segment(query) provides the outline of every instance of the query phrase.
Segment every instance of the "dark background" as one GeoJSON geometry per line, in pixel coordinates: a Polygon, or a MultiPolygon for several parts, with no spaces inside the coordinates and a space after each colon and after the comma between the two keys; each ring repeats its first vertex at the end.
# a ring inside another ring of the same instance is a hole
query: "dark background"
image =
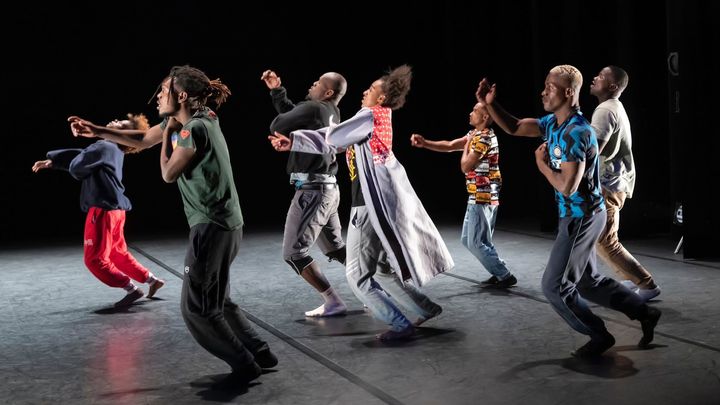
{"type": "MultiPolygon", "coordinates": [[[[451,139],[465,135],[478,81],[485,76],[498,84],[500,102],[520,118],[544,115],[539,95],[548,70],[558,64],[573,64],[584,74],[581,106],[588,119],[598,102],[588,91],[592,79],[605,65],[616,64],[629,72],[630,85],[621,98],[631,120],[638,179],[634,198],[623,209],[621,236],[685,235],[685,257],[717,257],[717,138],[715,120],[720,41],[712,23],[720,10],[716,2],[533,1],[418,4],[414,2],[358,3],[296,2],[290,7],[270,3],[234,5],[229,2],[94,2],[50,5],[21,4],[22,12],[7,13],[3,27],[5,136],[0,169],[7,182],[0,196],[0,246],[28,245],[50,240],[80,240],[85,217],[78,207],[79,182],[59,170],[32,174],[30,166],[50,149],[86,146],[94,140],[72,138],[65,120],[75,114],[101,124],[130,112],[143,112],[156,124],[155,102],[145,104],[173,65],[190,64],[225,82],[234,93],[218,111],[231,154],[247,232],[281,229],[292,193],[285,171],[286,156],[273,151],[266,138],[274,110],[260,74],[266,69],[276,70],[293,100],[301,101],[312,83],[325,71],[339,71],[349,80],[348,93],[339,105],[344,119],[358,111],[363,91],[387,69],[406,62],[414,67],[414,81],[406,106],[394,113],[394,149],[430,215],[440,224],[460,225],[465,208],[464,178],[459,169],[459,154],[442,154],[410,148],[409,135],[414,131],[433,139],[451,139]],[[668,75],[667,60],[669,51],[680,51],[680,77],[668,75]],[[681,201],[684,208],[684,225],[673,225],[673,211],[681,201]]],[[[551,189],[535,168],[533,153],[539,141],[500,134],[501,165],[504,181],[498,226],[524,223],[552,231],[556,214],[551,189]]],[[[163,183],[158,170],[159,146],[138,155],[126,156],[124,184],[134,207],[127,217],[127,239],[187,231],[177,185],[163,183]]],[[[346,225],[350,187],[344,187],[341,218],[346,225]]],[[[341,163],[340,183],[347,184],[345,163],[341,163]]]]}

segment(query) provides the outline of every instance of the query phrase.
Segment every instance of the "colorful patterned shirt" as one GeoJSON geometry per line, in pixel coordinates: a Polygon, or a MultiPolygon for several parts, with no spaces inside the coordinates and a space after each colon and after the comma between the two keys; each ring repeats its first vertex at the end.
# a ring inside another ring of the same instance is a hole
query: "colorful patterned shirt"
{"type": "Polygon", "coordinates": [[[473,170],[466,173],[466,188],[469,194],[468,204],[482,204],[499,205],[499,193],[501,188],[502,182],[499,166],[499,148],[496,136],[491,128],[487,128],[482,130],[471,130],[466,136],[471,138],[470,151],[480,155],[477,165],[473,170]]]}

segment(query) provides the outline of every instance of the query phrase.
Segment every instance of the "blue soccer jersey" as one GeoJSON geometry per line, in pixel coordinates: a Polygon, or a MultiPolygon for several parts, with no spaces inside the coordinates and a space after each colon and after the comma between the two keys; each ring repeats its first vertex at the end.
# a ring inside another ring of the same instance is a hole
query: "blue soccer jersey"
{"type": "Polygon", "coordinates": [[[579,110],[558,126],[555,114],[549,114],[539,119],[539,126],[544,135],[549,155],[549,160],[552,170],[559,171],[562,162],[585,162],[585,167],[582,179],[576,192],[567,197],[556,190],[555,194],[558,205],[560,217],[581,217],[590,216],[605,209],[604,201],[601,192],[598,156],[598,146],[596,134],[581,112],[579,110]]]}

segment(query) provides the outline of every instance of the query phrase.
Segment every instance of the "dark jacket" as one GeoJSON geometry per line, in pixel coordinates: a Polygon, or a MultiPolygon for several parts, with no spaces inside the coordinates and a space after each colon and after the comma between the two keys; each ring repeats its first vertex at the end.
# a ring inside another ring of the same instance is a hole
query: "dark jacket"
{"type": "Polygon", "coordinates": [[[122,183],[122,175],[124,154],[115,143],[104,140],[100,140],[83,149],[68,149],[54,150],[47,153],[47,158],[53,161],[51,168],[68,171],[75,178],[81,181],[80,206],[85,213],[93,206],[107,210],[128,210],[132,208],[130,201],[124,194],[125,187],[122,183]]]}
{"type": "MultiPolygon", "coordinates": [[[[308,100],[295,104],[287,98],[286,88],[280,87],[270,91],[274,107],[279,114],[272,122],[270,126],[271,133],[276,132],[289,136],[292,131],[303,129],[314,130],[329,126],[331,117],[335,123],[340,122],[340,112],[337,106],[331,102],[308,100]]],[[[337,161],[334,154],[320,155],[291,151],[288,158],[287,173],[327,174],[336,175],[338,168],[337,161]]]]}

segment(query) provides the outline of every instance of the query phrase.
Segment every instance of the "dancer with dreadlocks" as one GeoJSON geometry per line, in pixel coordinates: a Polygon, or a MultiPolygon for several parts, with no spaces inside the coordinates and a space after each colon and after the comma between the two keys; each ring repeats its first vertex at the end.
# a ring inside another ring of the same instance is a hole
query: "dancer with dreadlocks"
{"type": "MultiPolygon", "coordinates": [[[[274,367],[278,362],[266,343],[261,340],[238,306],[229,297],[229,269],[238,251],[242,235],[243,219],[233,177],[228,148],[219,125],[219,117],[206,104],[211,100],[219,107],[231,93],[219,79],[211,80],[200,70],[186,65],[173,67],[169,74],[162,82],[157,98],[159,114],[165,120],[160,124],[162,147],[160,155],[161,175],[167,183],[177,182],[182,196],[190,231],[181,299],[181,311],[186,324],[192,335],[201,346],[231,366],[233,372],[220,384],[229,386],[248,382],[260,376],[263,368],[274,367]]],[[[150,129],[143,139],[147,143],[156,142],[157,126],[150,129]]],[[[75,120],[74,128],[81,133],[87,132],[88,123],[75,120]]],[[[90,131],[108,133],[95,127],[90,131]]]]}
{"type": "Polygon", "coordinates": [[[417,289],[413,283],[420,287],[439,274],[451,269],[454,264],[445,244],[414,191],[404,169],[392,153],[392,111],[402,107],[410,87],[412,74],[410,66],[402,65],[378,79],[363,93],[362,108],[354,117],[325,131],[294,131],[289,138],[277,133],[273,144],[277,150],[311,150],[317,147],[330,148],[347,148],[346,157],[351,176],[352,204],[347,239],[347,256],[346,275],[352,290],[376,318],[390,325],[390,329],[375,336],[378,340],[387,341],[409,338],[414,334],[415,327],[441,313],[442,308],[417,289]],[[415,322],[410,321],[397,304],[417,314],[415,322]],[[318,142],[325,135],[327,143],[318,142]]]}
{"type": "MultiPolygon", "coordinates": [[[[102,282],[111,287],[122,288],[126,291],[126,296],[114,304],[115,307],[126,307],[144,296],[144,292],[134,284],[132,280],[150,285],[147,297],[152,297],[165,283],[138,262],[128,251],[124,233],[125,215],[132,207],[130,200],[125,196],[122,178],[124,155],[137,152],[134,148],[129,147],[104,140],[100,140],[83,149],[62,149],[48,152],[46,160],[37,161],[32,168],[33,172],[51,168],[67,171],[76,179],[82,181],[80,201],[81,209],[87,213],[84,232],[84,261],[90,272],[102,282]]],[[[148,122],[144,115],[127,114],[127,120],[113,120],[107,127],[120,129],[147,130],[148,122]]]]}

